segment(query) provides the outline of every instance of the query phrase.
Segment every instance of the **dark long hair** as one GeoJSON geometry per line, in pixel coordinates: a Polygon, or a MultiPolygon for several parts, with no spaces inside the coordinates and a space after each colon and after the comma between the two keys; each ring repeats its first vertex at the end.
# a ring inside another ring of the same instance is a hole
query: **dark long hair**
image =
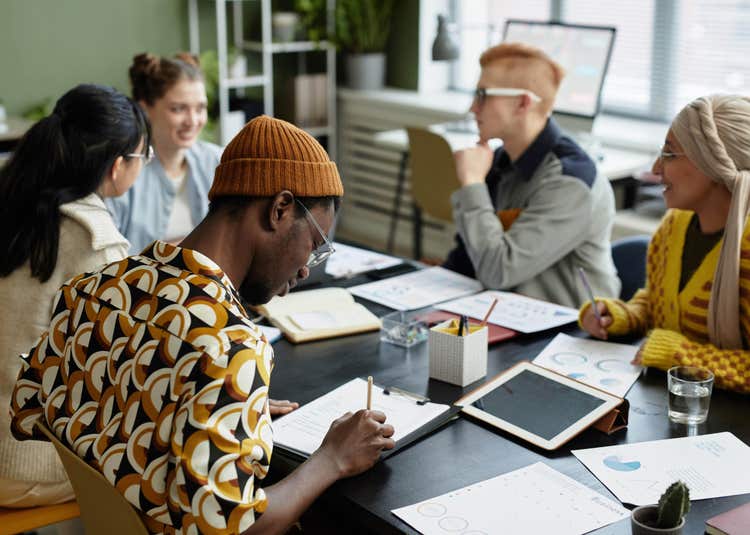
{"type": "Polygon", "coordinates": [[[33,125],[21,140],[10,160],[0,171],[0,251],[0,276],[7,276],[29,260],[32,276],[43,282],[51,277],[57,262],[60,228],[60,205],[83,198],[97,190],[117,157],[132,154],[143,139],[145,151],[150,143],[150,129],[146,117],[134,101],[110,87],[83,83],[69,91],[58,100],[52,114],[33,125]]]}

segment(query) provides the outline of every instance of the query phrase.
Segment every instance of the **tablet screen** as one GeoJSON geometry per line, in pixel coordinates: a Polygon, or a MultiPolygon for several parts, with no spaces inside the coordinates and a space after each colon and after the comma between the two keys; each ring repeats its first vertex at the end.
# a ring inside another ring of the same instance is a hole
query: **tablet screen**
{"type": "Polygon", "coordinates": [[[504,382],[472,404],[478,408],[494,416],[530,432],[546,440],[551,440],[607,401],[586,393],[528,370],[523,370],[517,375],[504,382]]]}

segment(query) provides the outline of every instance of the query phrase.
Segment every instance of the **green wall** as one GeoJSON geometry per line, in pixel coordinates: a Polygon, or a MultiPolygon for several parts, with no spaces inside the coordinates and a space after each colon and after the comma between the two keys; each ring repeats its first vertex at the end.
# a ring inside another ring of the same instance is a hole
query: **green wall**
{"type": "Polygon", "coordinates": [[[172,54],[189,46],[187,0],[0,0],[0,96],[10,114],[19,114],[49,98],[56,99],[68,89],[79,83],[92,82],[112,85],[129,94],[127,70],[133,55],[145,51],[161,54],[172,54]]]}
{"type": "Polygon", "coordinates": [[[413,90],[418,89],[419,33],[419,0],[397,0],[394,5],[391,28],[387,50],[387,70],[386,83],[390,86],[413,90]]]}
{"type": "MultiPolygon", "coordinates": [[[[189,47],[187,0],[0,0],[0,96],[10,114],[19,115],[48,99],[55,100],[74,85],[85,81],[112,85],[129,94],[127,69],[134,54],[145,51],[161,54],[171,54],[189,47]]],[[[391,34],[388,47],[387,85],[409,89],[417,89],[418,54],[419,0],[399,0],[395,3],[391,34]]],[[[201,49],[216,48],[214,2],[199,1],[201,49]]],[[[228,9],[229,25],[231,29],[231,9],[228,9]]]]}

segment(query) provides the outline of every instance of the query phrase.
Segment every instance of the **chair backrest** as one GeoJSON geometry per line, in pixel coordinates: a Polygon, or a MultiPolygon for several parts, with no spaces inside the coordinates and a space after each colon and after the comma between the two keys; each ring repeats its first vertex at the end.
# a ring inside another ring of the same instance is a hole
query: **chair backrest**
{"type": "Polygon", "coordinates": [[[620,298],[624,300],[629,300],[639,288],[644,287],[646,279],[646,260],[648,245],[650,241],[650,236],[644,235],[623,238],[612,243],[612,257],[621,282],[620,298]]]}
{"type": "Polygon", "coordinates": [[[94,469],[58,440],[56,436],[43,423],[37,423],[37,428],[54,444],[73,487],[81,513],[81,517],[86,533],[114,535],[148,535],[148,532],[136,510],[130,504],[106,479],[103,475],[94,469]]]}
{"type": "Polygon", "coordinates": [[[450,203],[450,194],[460,187],[456,172],[452,149],[446,140],[440,135],[422,128],[407,128],[409,138],[411,194],[418,207],[425,213],[435,218],[446,221],[452,221],[452,207],[450,203]]]}
{"type": "Polygon", "coordinates": [[[24,508],[0,508],[0,533],[21,533],[35,530],[39,528],[74,518],[80,515],[79,505],[74,501],[56,505],[39,506],[24,508]]]}

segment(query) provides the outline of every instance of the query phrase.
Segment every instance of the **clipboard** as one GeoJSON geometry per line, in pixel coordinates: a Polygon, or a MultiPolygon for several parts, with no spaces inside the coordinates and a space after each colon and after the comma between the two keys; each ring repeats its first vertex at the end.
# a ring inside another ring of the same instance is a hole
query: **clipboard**
{"type": "Polygon", "coordinates": [[[591,426],[608,434],[626,427],[629,406],[628,402],[609,393],[524,360],[458,400],[455,405],[461,406],[463,413],[510,433],[539,447],[549,451],[555,450],[591,426]]]}
{"type": "MultiPolygon", "coordinates": [[[[274,450],[295,460],[304,461],[318,448],[333,421],[347,411],[354,412],[364,406],[347,406],[341,401],[348,399],[352,391],[364,394],[366,382],[358,378],[343,384],[325,395],[304,405],[295,411],[276,419],[272,424],[274,431],[274,450]]],[[[398,439],[394,448],[381,452],[380,459],[385,459],[433,432],[457,417],[461,407],[431,403],[423,397],[397,388],[385,389],[373,386],[373,410],[381,410],[381,403],[393,408],[385,411],[387,422],[395,426],[398,439]],[[399,423],[414,429],[399,436],[399,423]],[[404,412],[410,412],[414,417],[410,420],[403,416],[404,412]],[[426,411],[424,416],[416,414],[422,410],[426,411]],[[422,424],[414,426],[415,421],[422,424]]]]}

